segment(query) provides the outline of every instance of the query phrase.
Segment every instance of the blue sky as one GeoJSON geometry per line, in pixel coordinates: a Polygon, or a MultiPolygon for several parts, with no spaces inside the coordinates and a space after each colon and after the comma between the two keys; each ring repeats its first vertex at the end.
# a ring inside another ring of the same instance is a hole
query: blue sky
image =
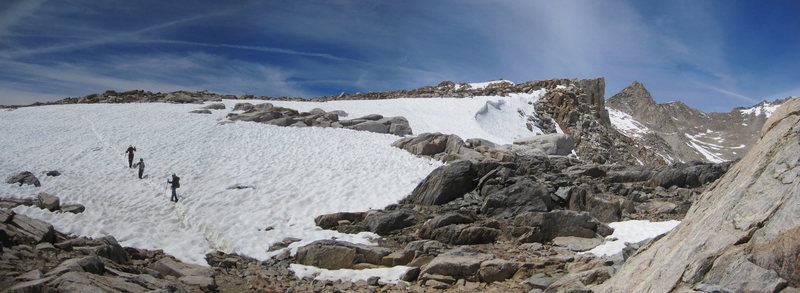
{"type": "Polygon", "coordinates": [[[112,90],[144,89],[152,91],[203,90],[236,95],[246,93],[271,96],[315,96],[357,92],[415,88],[448,80],[469,83],[504,78],[516,82],[563,77],[578,78],[605,77],[607,98],[637,79],[644,84],[658,102],[678,100],[705,111],[727,111],[737,106],[750,106],[762,100],[800,95],[800,2],[796,1],[331,1],[79,1],[8,0],[0,2],[0,104],[24,104],[112,90]]]}

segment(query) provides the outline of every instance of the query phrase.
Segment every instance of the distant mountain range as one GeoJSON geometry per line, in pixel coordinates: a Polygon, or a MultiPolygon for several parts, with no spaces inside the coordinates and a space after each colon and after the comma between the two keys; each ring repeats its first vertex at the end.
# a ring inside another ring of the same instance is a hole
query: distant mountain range
{"type": "Polygon", "coordinates": [[[722,162],[741,158],[758,139],[758,134],[766,121],[771,115],[786,99],[769,102],[764,101],[749,108],[737,108],[727,113],[706,113],[690,107],[679,101],[675,101],[657,104],[644,86],[638,82],[633,83],[607,100],[606,105],[612,123],[619,132],[633,140],[635,144],[643,146],[660,157],[668,164],[693,161],[722,162]]]}

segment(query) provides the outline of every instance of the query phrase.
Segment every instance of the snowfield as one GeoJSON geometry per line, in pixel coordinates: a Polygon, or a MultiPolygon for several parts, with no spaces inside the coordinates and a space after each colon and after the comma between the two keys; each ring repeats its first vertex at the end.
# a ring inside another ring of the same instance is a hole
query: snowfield
{"type": "Polygon", "coordinates": [[[228,111],[214,111],[213,115],[188,114],[199,105],[128,104],[124,105],[69,105],[25,108],[0,112],[0,120],[5,127],[0,131],[0,170],[5,177],[26,170],[33,171],[42,182],[41,188],[0,183],[0,195],[32,199],[41,191],[59,196],[63,204],[80,203],[87,207],[82,214],[54,213],[34,207],[18,207],[14,211],[53,223],[56,229],[63,232],[94,237],[114,235],[123,246],[162,250],[187,262],[205,264],[204,255],[214,249],[242,254],[261,259],[271,256],[267,251],[268,246],[289,236],[304,239],[293,247],[315,240],[336,238],[365,244],[372,234],[348,235],[318,228],[312,220],[318,215],[341,211],[363,211],[392,204],[405,197],[439,162],[419,158],[389,145],[398,137],[357,131],[320,128],[287,128],[247,122],[219,124],[228,111]],[[127,168],[127,157],[122,153],[130,143],[137,147],[136,160],[144,157],[146,179],[138,180],[135,170],[127,168]],[[170,203],[166,180],[172,172],[182,178],[178,204],[170,203]],[[56,177],[43,176],[46,170],[59,170],[63,175],[56,177]],[[235,184],[253,188],[236,189],[235,184]]]}
{"type": "MultiPolygon", "coordinates": [[[[254,104],[268,102],[276,106],[291,108],[300,111],[309,111],[315,108],[319,108],[326,111],[343,110],[349,115],[341,119],[352,119],[371,114],[380,114],[384,116],[403,116],[407,118],[414,135],[429,132],[440,132],[446,134],[456,134],[464,140],[471,138],[483,138],[499,144],[511,144],[514,140],[544,133],[539,129],[534,127],[529,131],[525,124],[528,115],[532,114],[534,110],[533,103],[545,94],[546,90],[542,89],[528,94],[511,94],[507,97],[489,96],[481,96],[466,98],[412,98],[377,100],[352,100],[321,102],[278,101],[246,101],[254,104]]],[[[226,101],[226,105],[232,108],[235,103],[240,101],[226,101]]]]}
{"type": "MultiPolygon", "coordinates": [[[[420,158],[390,145],[399,137],[344,129],[280,127],[258,123],[229,121],[225,117],[239,100],[225,100],[226,110],[214,110],[211,115],[187,113],[201,105],[159,104],[93,104],[32,107],[0,112],[0,173],[5,178],[22,171],[31,171],[41,180],[42,187],[0,184],[0,197],[35,198],[40,191],[59,196],[62,204],[82,203],[87,209],[82,214],[54,213],[34,207],[19,206],[13,211],[52,223],[60,232],[89,237],[114,236],[122,245],[146,249],[161,249],[185,262],[205,264],[205,254],[215,250],[245,255],[264,260],[282,251],[267,252],[269,246],[290,236],[302,240],[289,246],[292,251],[315,240],[334,238],[355,243],[369,244],[377,235],[371,233],[345,234],[316,227],[313,219],[318,215],[346,211],[363,211],[382,208],[407,196],[441,162],[420,158]],[[137,147],[136,161],[143,157],[146,166],[144,179],[137,179],[136,170],[128,168],[124,151],[129,144],[137,147]],[[178,204],[170,202],[167,181],[172,172],[182,178],[178,204]],[[58,170],[63,175],[56,177],[44,176],[49,170],[58,170]]],[[[371,114],[406,117],[415,134],[430,132],[456,134],[463,138],[482,138],[506,145],[516,139],[542,133],[539,129],[528,130],[525,125],[527,115],[533,112],[533,104],[545,91],[499,97],[341,101],[323,103],[271,101],[274,105],[306,111],[316,108],[347,111],[349,119],[371,114]]],[[[318,279],[364,279],[380,275],[382,281],[393,282],[408,269],[403,267],[356,271],[348,270],[331,271],[293,264],[297,276],[313,276],[318,279]]],[[[633,232],[638,237],[653,237],[652,229],[640,229],[633,232]]],[[[615,235],[631,227],[647,224],[618,225],[615,235]]]]}

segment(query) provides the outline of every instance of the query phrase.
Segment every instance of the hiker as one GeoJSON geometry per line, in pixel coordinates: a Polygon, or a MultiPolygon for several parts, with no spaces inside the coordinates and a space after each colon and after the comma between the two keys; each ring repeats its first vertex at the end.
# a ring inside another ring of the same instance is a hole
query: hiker
{"type": "Polygon", "coordinates": [[[178,199],[176,193],[176,188],[180,187],[179,181],[180,179],[176,174],[172,174],[172,180],[170,181],[169,179],[167,180],[168,184],[171,184],[172,194],[171,201],[178,202],[178,199]]]}
{"type": "Polygon", "coordinates": [[[138,175],[139,179],[142,179],[143,172],[145,167],[145,165],[142,158],[140,158],[140,161],[132,166],[137,167],[138,167],[138,175]]]}
{"type": "Polygon", "coordinates": [[[134,153],[136,150],[136,148],[131,145],[129,145],[129,146],[125,152],[126,153],[128,154],[129,168],[133,168],[133,163],[134,153]]]}

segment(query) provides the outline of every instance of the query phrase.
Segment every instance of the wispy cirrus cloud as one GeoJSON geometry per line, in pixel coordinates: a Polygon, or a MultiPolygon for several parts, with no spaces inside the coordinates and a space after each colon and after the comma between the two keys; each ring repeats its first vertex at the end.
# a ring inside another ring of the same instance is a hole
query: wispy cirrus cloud
{"type": "MultiPolygon", "coordinates": [[[[791,7],[781,8],[734,0],[724,3],[681,0],[645,3],[627,0],[597,1],[572,0],[555,2],[510,0],[490,2],[475,0],[423,2],[361,1],[294,2],[244,1],[222,4],[212,1],[133,2],[76,0],[76,6],[57,2],[21,10],[23,16],[0,24],[7,36],[0,40],[0,60],[66,72],[85,78],[74,83],[85,87],[83,95],[105,83],[109,89],[139,85],[147,88],[203,86],[218,92],[248,92],[264,95],[325,95],[346,92],[414,88],[447,80],[466,82],[503,78],[518,81],[564,77],[606,77],[607,97],[636,80],[643,82],[659,102],[677,99],[704,110],[724,110],[744,105],[781,89],[792,89],[800,76],[796,71],[800,54],[790,46],[800,26],[784,17],[762,17],[766,15],[790,15],[791,7]],[[142,71],[143,66],[117,59],[121,57],[145,63],[152,60],[163,64],[142,71]],[[749,18],[760,19],[756,27],[749,18]],[[260,86],[262,80],[274,86],[260,86]],[[769,30],[757,31],[762,24],[769,30]]],[[[10,72],[25,69],[18,66],[0,73],[0,90],[41,92],[43,87],[53,91],[76,92],[79,86],[33,71],[10,72]],[[36,84],[40,80],[52,81],[51,85],[36,84]]]]}
{"type": "Polygon", "coordinates": [[[109,89],[121,91],[140,89],[156,92],[166,92],[180,90],[196,90],[213,89],[218,92],[231,94],[258,93],[269,91],[278,95],[295,96],[304,96],[310,94],[299,88],[290,81],[291,73],[282,69],[249,62],[231,60],[201,53],[184,55],[163,54],[148,56],[118,56],[76,63],[65,63],[42,65],[11,61],[0,60],[0,66],[18,76],[13,80],[0,76],[0,104],[25,104],[26,99],[37,98],[37,101],[52,100],[69,96],[81,96],[91,93],[102,92],[109,89]],[[36,85],[35,90],[31,90],[31,85],[36,85]]]}
{"type": "Polygon", "coordinates": [[[10,34],[15,26],[23,19],[32,15],[40,6],[46,2],[46,0],[9,0],[0,5],[0,37],[6,36],[10,34]]]}

